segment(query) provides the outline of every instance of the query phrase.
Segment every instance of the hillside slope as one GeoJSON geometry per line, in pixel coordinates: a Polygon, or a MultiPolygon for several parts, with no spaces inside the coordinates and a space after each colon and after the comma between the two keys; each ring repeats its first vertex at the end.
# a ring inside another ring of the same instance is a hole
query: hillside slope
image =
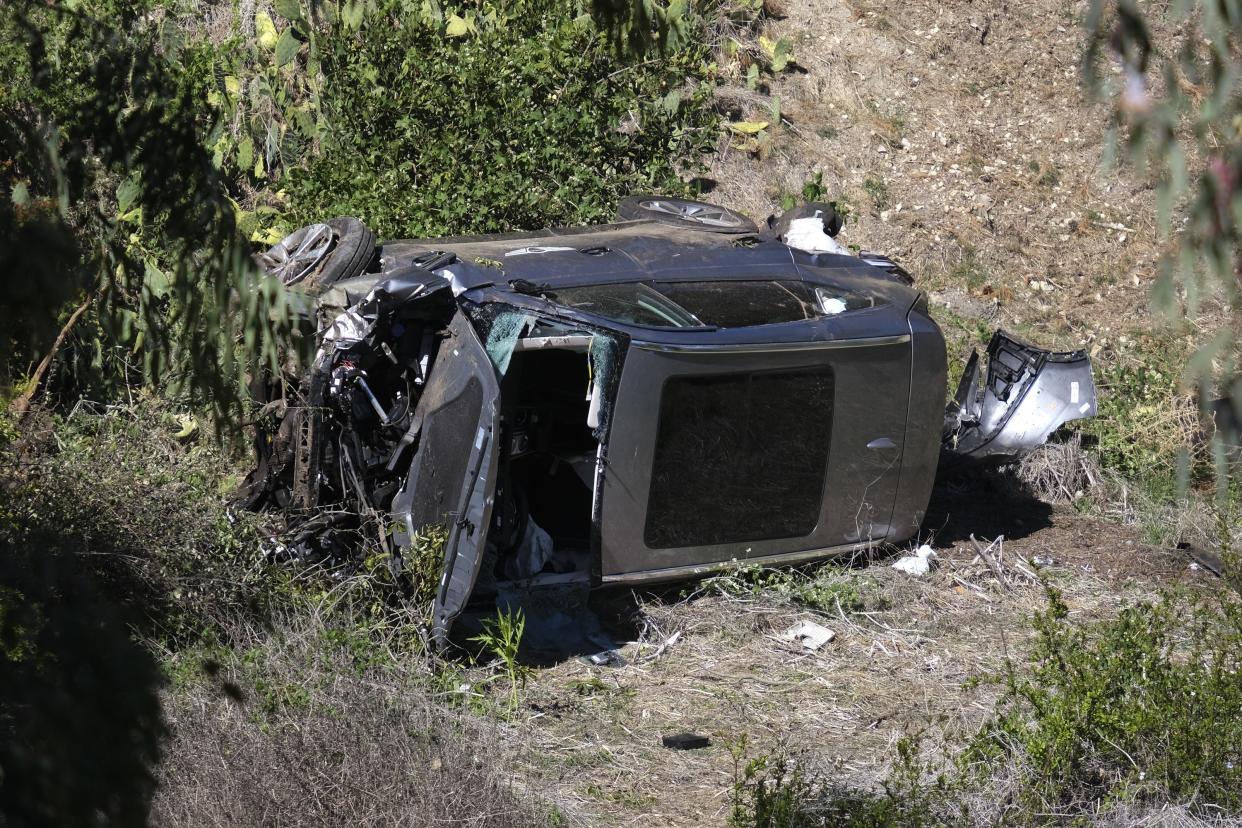
{"type": "Polygon", "coordinates": [[[771,99],[779,98],[784,125],[774,130],[771,156],[760,162],[744,152],[726,149],[714,164],[715,198],[762,216],[776,208],[781,192],[796,192],[818,171],[828,195],[852,207],[843,240],[895,256],[949,307],[984,316],[1055,344],[1092,343],[1099,352],[1149,322],[1147,297],[1158,257],[1152,192],[1130,173],[1103,170],[1107,110],[1088,102],[1081,87],[1082,15],[1087,3],[1045,0],[1027,3],[888,3],[790,0],[767,31],[791,41],[800,71],[782,74],[761,94],[739,96],[738,115],[766,119],[771,99]]]}

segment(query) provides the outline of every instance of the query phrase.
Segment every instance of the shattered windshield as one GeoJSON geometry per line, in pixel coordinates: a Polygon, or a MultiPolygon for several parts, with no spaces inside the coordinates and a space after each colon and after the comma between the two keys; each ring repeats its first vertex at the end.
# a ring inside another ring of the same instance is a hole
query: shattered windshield
{"type": "Polygon", "coordinates": [[[733,281],[609,284],[560,289],[555,292],[554,300],[564,306],[598,315],[618,322],[658,328],[689,328],[694,327],[737,328],[813,319],[870,306],[874,303],[869,297],[794,280],[757,280],[753,281],[733,281]]]}

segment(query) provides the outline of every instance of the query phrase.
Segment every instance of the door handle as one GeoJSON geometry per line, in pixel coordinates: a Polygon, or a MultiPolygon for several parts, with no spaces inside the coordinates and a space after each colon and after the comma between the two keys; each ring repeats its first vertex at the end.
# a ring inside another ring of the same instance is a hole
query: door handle
{"type": "Polygon", "coordinates": [[[867,449],[878,450],[892,450],[897,448],[896,443],[890,438],[884,437],[874,439],[867,444],[867,449]]]}

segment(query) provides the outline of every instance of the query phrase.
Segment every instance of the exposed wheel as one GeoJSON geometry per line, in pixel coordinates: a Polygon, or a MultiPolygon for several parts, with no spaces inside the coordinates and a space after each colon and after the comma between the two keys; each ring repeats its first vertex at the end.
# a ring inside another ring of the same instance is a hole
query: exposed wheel
{"type": "Polygon", "coordinates": [[[623,220],[647,220],[709,232],[726,233],[756,233],[759,229],[750,219],[730,209],[698,201],[658,196],[630,196],[621,201],[618,208],[618,215],[623,220]]]}
{"type": "Polygon", "coordinates": [[[358,218],[340,217],[298,229],[258,256],[258,261],[267,273],[278,278],[286,286],[298,286],[304,290],[320,289],[339,281],[362,274],[375,255],[375,236],[358,218]]]}

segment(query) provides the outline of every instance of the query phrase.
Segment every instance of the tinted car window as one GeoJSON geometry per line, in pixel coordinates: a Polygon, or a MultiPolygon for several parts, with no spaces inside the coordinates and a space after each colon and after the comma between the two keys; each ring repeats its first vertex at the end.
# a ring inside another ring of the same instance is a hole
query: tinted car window
{"type": "Polygon", "coordinates": [[[670,378],[663,389],[643,540],[651,549],[683,547],[806,536],[813,532],[819,520],[830,441],[834,383],[831,368],[824,366],[788,371],[670,378]]]}
{"type": "Polygon", "coordinates": [[[805,320],[870,306],[872,302],[869,298],[795,280],[755,280],[751,281],[731,281],[610,284],[562,289],[555,292],[557,303],[617,321],[649,327],[699,327],[736,328],[805,320]]]}
{"type": "Polygon", "coordinates": [[[704,323],[687,310],[673,302],[649,285],[642,283],[619,283],[556,290],[555,299],[560,304],[616,321],[650,327],[686,328],[691,327],[704,327],[704,323]]]}

